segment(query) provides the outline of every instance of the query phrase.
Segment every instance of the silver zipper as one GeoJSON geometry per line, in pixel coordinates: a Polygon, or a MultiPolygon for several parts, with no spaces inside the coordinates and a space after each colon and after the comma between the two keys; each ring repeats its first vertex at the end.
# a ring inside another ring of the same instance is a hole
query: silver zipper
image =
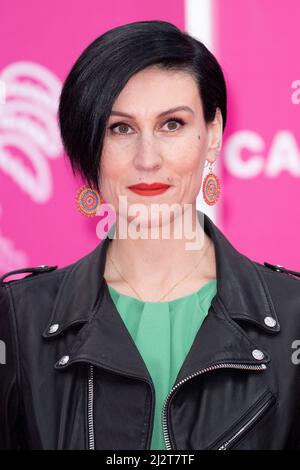
{"type": "Polygon", "coordinates": [[[176,384],[170,391],[165,400],[163,407],[163,432],[167,451],[168,450],[172,450],[172,447],[170,443],[170,439],[167,424],[166,409],[171,396],[176,389],[184,383],[194,377],[203,373],[213,370],[223,368],[245,369],[252,370],[264,370],[268,367],[264,364],[256,365],[243,364],[225,363],[219,363],[221,364],[216,364],[200,370],[193,374],[185,378],[176,384]]]}
{"type": "MultiPolygon", "coordinates": [[[[95,449],[94,426],[94,409],[93,405],[94,397],[94,377],[93,373],[94,367],[92,364],[89,364],[88,383],[88,439],[88,447],[90,451],[95,449]]],[[[146,381],[151,387],[154,393],[152,384],[150,382],[146,381]]],[[[153,412],[152,414],[152,426],[150,432],[153,428],[153,412]]],[[[153,402],[152,400],[152,413],[153,411],[153,402]]],[[[132,376],[126,375],[128,377],[134,377],[132,376]]]]}
{"type": "Polygon", "coordinates": [[[269,401],[265,403],[249,421],[243,426],[229,439],[221,445],[218,449],[219,450],[227,450],[227,449],[232,442],[242,433],[248,428],[265,409],[269,405],[269,401]]]}
{"type": "Polygon", "coordinates": [[[95,448],[94,435],[94,411],[93,407],[94,391],[94,384],[93,365],[89,365],[88,387],[88,440],[88,444],[89,450],[94,450],[95,448]]]}

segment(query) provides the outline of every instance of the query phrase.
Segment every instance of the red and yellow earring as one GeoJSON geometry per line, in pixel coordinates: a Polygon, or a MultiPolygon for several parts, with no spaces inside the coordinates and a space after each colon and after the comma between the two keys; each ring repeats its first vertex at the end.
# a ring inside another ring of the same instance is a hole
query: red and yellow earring
{"type": "Polygon", "coordinates": [[[220,183],[218,178],[215,173],[212,172],[212,163],[210,163],[209,166],[209,173],[205,176],[202,189],[203,191],[203,197],[205,201],[208,205],[213,205],[218,201],[220,194],[220,183]]]}
{"type": "Polygon", "coordinates": [[[88,186],[83,186],[77,191],[76,198],[76,204],[79,211],[83,214],[89,217],[95,216],[104,201],[102,195],[98,191],[93,189],[88,186]]]}

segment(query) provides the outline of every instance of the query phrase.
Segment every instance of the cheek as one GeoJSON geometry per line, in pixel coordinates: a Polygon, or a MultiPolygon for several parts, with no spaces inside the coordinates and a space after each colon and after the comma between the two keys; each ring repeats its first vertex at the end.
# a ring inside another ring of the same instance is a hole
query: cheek
{"type": "Polygon", "coordinates": [[[194,142],[190,141],[187,144],[179,146],[176,151],[177,158],[174,161],[174,170],[183,175],[188,173],[192,173],[197,172],[197,170],[201,168],[201,163],[204,159],[203,151],[202,146],[197,138],[194,142]]]}
{"type": "Polygon", "coordinates": [[[106,147],[107,148],[103,148],[101,159],[100,168],[101,174],[107,179],[117,179],[123,174],[126,167],[128,163],[125,158],[122,158],[122,156],[114,151],[110,148],[106,147]]]}

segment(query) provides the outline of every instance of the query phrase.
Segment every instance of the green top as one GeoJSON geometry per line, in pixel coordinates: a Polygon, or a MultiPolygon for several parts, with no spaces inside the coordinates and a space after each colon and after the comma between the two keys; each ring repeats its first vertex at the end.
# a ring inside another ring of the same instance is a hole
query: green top
{"type": "Polygon", "coordinates": [[[152,437],[150,449],[159,450],[166,449],[162,424],[162,410],[165,399],[173,386],[184,360],[192,345],[196,335],[209,309],[212,300],[216,293],[217,279],[212,279],[198,290],[185,296],[169,301],[156,302],[144,301],[121,293],[108,285],[111,296],[118,311],[134,341],[146,365],[154,384],[155,392],[155,411],[152,437]]]}

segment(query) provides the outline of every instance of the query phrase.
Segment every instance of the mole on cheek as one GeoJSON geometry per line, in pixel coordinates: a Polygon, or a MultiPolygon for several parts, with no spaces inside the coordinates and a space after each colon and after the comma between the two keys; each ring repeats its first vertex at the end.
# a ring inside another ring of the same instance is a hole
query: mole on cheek
{"type": "Polygon", "coordinates": [[[198,134],[198,139],[200,139],[200,136],[198,134]]]}

